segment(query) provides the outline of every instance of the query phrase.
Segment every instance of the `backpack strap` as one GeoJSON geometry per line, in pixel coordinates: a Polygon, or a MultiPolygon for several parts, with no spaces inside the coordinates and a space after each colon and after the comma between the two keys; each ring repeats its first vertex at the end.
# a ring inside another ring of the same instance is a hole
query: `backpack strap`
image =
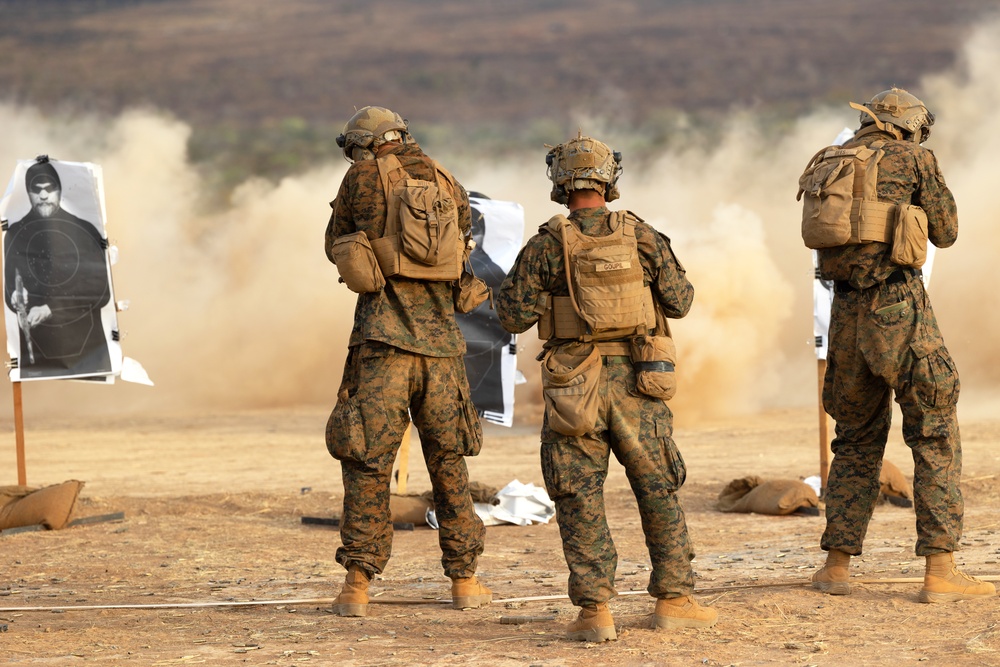
{"type": "Polygon", "coordinates": [[[854,172],[852,195],[854,199],[864,199],[864,185],[866,180],[867,172],[866,164],[869,157],[875,153],[869,149],[862,149],[855,155],[854,172]]]}
{"type": "Polygon", "coordinates": [[[400,170],[406,173],[401,163],[395,154],[390,153],[383,157],[376,158],[376,162],[383,188],[386,205],[387,216],[383,233],[384,238],[400,232],[398,225],[398,214],[400,203],[397,198],[392,196],[390,180],[390,174],[395,171],[400,170]]]}

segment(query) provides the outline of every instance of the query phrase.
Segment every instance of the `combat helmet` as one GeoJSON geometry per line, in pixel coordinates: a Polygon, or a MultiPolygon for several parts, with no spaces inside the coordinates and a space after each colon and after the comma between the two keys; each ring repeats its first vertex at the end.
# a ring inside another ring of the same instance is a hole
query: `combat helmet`
{"type": "Polygon", "coordinates": [[[622,172],[621,161],[621,153],[612,150],[605,144],[595,139],[583,136],[579,131],[578,136],[574,139],[554,147],[545,145],[550,149],[546,156],[547,174],[553,185],[551,200],[564,205],[568,204],[569,192],[580,189],[593,189],[601,193],[607,203],[619,198],[617,183],[622,172]]]}
{"type": "Polygon", "coordinates": [[[934,124],[935,116],[927,108],[922,101],[905,90],[894,87],[874,96],[869,103],[863,105],[851,102],[850,106],[860,111],[861,127],[873,123],[880,130],[890,133],[898,139],[905,139],[907,134],[914,143],[923,143],[930,135],[930,126],[934,124]]]}
{"type": "Polygon", "coordinates": [[[352,162],[374,158],[377,148],[388,141],[406,141],[408,122],[398,114],[384,107],[366,106],[356,112],[345,125],[343,133],[336,138],[337,145],[343,149],[346,158],[352,162]]]}

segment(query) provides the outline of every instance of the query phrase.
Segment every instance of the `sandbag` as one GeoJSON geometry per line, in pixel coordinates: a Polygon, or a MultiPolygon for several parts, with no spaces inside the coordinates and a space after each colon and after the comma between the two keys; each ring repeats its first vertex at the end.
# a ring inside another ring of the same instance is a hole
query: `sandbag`
{"type": "Polygon", "coordinates": [[[880,491],[882,495],[902,498],[912,500],[913,498],[913,492],[912,485],[897,467],[887,459],[883,459],[882,466],[879,478],[880,486],[880,491]]]}
{"type": "Polygon", "coordinates": [[[809,485],[799,480],[763,480],[755,475],[731,481],[720,493],[716,506],[719,511],[739,513],[754,513],[772,515],[787,515],[805,507],[818,507],[819,503],[816,493],[809,485]]]}
{"type": "Polygon", "coordinates": [[[41,488],[18,486],[0,487],[0,530],[41,524],[52,530],[62,529],[70,522],[78,495],[84,485],[83,481],[71,480],[59,484],[41,488]]]}
{"type": "Polygon", "coordinates": [[[391,518],[394,523],[412,523],[416,525],[426,525],[426,514],[428,510],[433,508],[433,503],[421,495],[408,495],[404,496],[392,494],[389,501],[391,518]]]}

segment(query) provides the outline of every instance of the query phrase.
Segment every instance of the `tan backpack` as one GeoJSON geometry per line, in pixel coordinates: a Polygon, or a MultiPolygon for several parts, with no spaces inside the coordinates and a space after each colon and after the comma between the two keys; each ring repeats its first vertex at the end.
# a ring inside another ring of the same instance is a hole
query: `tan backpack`
{"type": "Polygon", "coordinates": [[[878,163],[884,155],[883,142],[874,142],[871,147],[842,148],[837,146],[829,146],[818,152],[810,161],[800,179],[797,200],[803,201],[801,234],[806,246],[813,249],[829,248],[843,245],[872,242],[892,243],[896,211],[895,204],[878,201],[876,190],[878,163]]]}
{"type": "Polygon", "coordinates": [[[462,272],[464,241],[458,220],[457,186],[452,175],[434,160],[435,174],[434,181],[410,178],[395,154],[376,159],[386,198],[388,213],[383,238],[372,240],[371,245],[384,277],[396,276],[433,281],[453,281],[459,279],[462,272]]]}

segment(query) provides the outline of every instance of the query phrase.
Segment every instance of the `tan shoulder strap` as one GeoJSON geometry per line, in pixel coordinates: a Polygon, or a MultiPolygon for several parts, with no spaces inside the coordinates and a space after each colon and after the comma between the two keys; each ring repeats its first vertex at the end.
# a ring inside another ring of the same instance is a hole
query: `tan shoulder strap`
{"type": "Polygon", "coordinates": [[[435,180],[438,181],[439,191],[440,189],[440,181],[439,176],[443,176],[447,180],[453,191],[456,190],[456,182],[452,174],[436,160],[430,159],[431,162],[435,169],[435,180]]]}
{"type": "Polygon", "coordinates": [[[854,177],[852,193],[854,199],[863,199],[864,193],[864,185],[866,178],[867,171],[866,164],[868,159],[874,152],[870,150],[867,149],[858,151],[855,156],[854,177]]]}
{"type": "Polygon", "coordinates": [[[387,200],[389,196],[389,174],[394,171],[402,169],[402,165],[395,154],[390,153],[383,157],[376,158],[376,162],[383,185],[387,200]]]}
{"type": "Polygon", "coordinates": [[[406,173],[396,155],[391,153],[383,157],[376,158],[376,162],[382,183],[386,205],[387,216],[383,233],[383,238],[399,233],[398,222],[399,201],[392,196],[390,180],[390,174],[395,171],[400,170],[406,173]]]}

